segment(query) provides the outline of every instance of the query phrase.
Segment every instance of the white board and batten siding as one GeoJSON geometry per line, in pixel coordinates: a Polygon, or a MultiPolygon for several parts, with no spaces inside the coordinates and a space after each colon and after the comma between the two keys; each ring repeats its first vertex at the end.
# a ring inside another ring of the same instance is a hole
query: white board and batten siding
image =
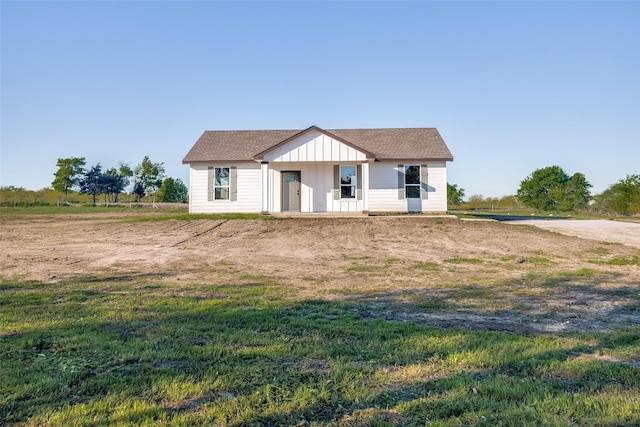
{"type": "Polygon", "coordinates": [[[269,162],[269,212],[278,212],[282,211],[281,190],[282,192],[281,171],[301,171],[301,212],[357,212],[362,211],[362,200],[349,199],[335,200],[333,196],[334,180],[333,166],[337,164],[356,166],[366,159],[366,154],[321,132],[313,131],[304,134],[285,144],[276,148],[265,154],[264,161],[269,162]]]}
{"type": "Polygon", "coordinates": [[[297,138],[265,154],[264,160],[271,163],[290,162],[360,162],[366,160],[366,154],[346,144],[320,132],[313,131],[304,134],[297,138]]]}
{"type": "Polygon", "coordinates": [[[329,162],[298,163],[284,163],[270,164],[268,185],[270,189],[269,212],[282,212],[282,185],[281,176],[284,171],[300,171],[301,180],[300,193],[300,212],[361,212],[363,208],[363,200],[347,199],[335,200],[333,195],[334,183],[334,164],[329,162]]]}
{"type": "MultiPolygon", "coordinates": [[[[446,162],[426,162],[428,174],[426,178],[428,191],[426,198],[414,199],[400,199],[398,192],[398,174],[399,162],[390,163],[386,162],[374,162],[370,165],[369,198],[368,203],[370,212],[445,212],[447,208],[446,173],[446,162]]],[[[423,165],[422,161],[413,163],[409,161],[405,165],[423,165]]]]}
{"type": "Polygon", "coordinates": [[[259,213],[261,210],[261,195],[262,188],[260,163],[240,163],[238,164],[214,164],[202,166],[198,165],[190,165],[190,187],[189,212],[194,213],[259,213]],[[208,201],[209,167],[237,167],[237,200],[233,201],[227,200],[220,200],[208,201]]]}

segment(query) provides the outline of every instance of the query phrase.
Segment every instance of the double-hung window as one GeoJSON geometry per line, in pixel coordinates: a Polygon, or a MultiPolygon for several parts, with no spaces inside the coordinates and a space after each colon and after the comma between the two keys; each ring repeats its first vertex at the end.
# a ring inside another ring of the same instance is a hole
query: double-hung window
{"type": "Polygon", "coordinates": [[[342,199],[349,199],[356,198],[357,177],[356,170],[356,166],[340,166],[340,194],[342,199]]]}
{"type": "Polygon", "coordinates": [[[228,167],[214,167],[214,200],[229,200],[230,190],[230,180],[229,176],[230,168],[228,167]]]}
{"type": "Polygon", "coordinates": [[[420,166],[416,165],[405,165],[405,192],[406,198],[421,198],[420,188],[421,190],[421,183],[420,166]]]}

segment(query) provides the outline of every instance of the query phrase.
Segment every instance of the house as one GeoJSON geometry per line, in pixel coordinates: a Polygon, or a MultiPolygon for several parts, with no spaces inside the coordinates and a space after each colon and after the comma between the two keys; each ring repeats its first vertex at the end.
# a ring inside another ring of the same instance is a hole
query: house
{"type": "Polygon", "coordinates": [[[341,129],[327,130],[312,126],[304,130],[259,130],[205,131],[182,161],[190,166],[189,209],[190,213],[220,213],[337,212],[443,212],[447,210],[447,191],[446,164],[454,158],[436,128],[341,129]]]}

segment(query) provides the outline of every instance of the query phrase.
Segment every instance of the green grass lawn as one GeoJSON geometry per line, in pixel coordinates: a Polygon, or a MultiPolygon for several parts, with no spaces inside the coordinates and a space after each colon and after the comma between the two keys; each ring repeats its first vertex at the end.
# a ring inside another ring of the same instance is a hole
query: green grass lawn
{"type": "Polygon", "coordinates": [[[80,204],[76,205],[52,205],[23,207],[19,206],[15,207],[4,207],[0,208],[0,219],[10,219],[18,217],[29,218],[74,214],[78,215],[95,214],[104,214],[111,213],[120,217],[129,214],[140,217],[151,216],[158,216],[163,217],[181,215],[188,215],[186,205],[172,204],[175,207],[156,209],[149,205],[133,204],[130,206],[126,204],[95,205],[87,204],[80,204]]]}
{"type": "Polygon", "coordinates": [[[271,220],[275,217],[258,214],[228,213],[224,214],[189,214],[187,204],[172,204],[168,207],[155,208],[150,205],[144,205],[134,204],[130,206],[123,204],[101,205],[97,206],[86,204],[84,205],[59,205],[20,207],[6,207],[0,208],[0,220],[48,218],[73,215],[74,216],[91,218],[90,214],[98,214],[125,222],[136,222],[176,220],[191,221],[199,219],[221,220],[244,219],[260,219],[271,220]]]}
{"type": "Polygon", "coordinates": [[[0,281],[0,424],[36,426],[47,425],[233,425],[329,425],[346,426],[383,425],[624,426],[640,425],[640,330],[622,328],[608,333],[572,334],[520,334],[432,328],[371,317],[359,301],[298,300],[287,297],[287,289],[272,278],[251,277],[231,283],[196,284],[172,283],[152,275],[111,277],[88,277],[80,281],[52,283],[0,281]]]}

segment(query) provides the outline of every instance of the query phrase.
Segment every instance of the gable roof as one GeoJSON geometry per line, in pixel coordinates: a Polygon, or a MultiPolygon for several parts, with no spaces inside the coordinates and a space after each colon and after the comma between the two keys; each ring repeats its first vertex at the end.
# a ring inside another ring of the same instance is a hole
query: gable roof
{"type": "Polygon", "coordinates": [[[183,159],[183,164],[209,162],[238,162],[259,160],[270,150],[283,145],[308,131],[316,130],[340,141],[366,154],[367,158],[379,160],[398,160],[425,159],[452,161],[454,158],[436,128],[391,128],[369,129],[346,129],[324,130],[314,126],[303,130],[251,130],[205,131],[183,159]]]}
{"type": "Polygon", "coordinates": [[[297,133],[292,136],[265,150],[255,155],[254,159],[258,160],[262,160],[266,154],[288,143],[305,134],[310,132],[315,131],[319,132],[345,144],[365,154],[368,159],[374,159],[375,155],[359,146],[357,146],[346,140],[337,136],[328,131],[321,129],[315,125],[297,133]]]}

